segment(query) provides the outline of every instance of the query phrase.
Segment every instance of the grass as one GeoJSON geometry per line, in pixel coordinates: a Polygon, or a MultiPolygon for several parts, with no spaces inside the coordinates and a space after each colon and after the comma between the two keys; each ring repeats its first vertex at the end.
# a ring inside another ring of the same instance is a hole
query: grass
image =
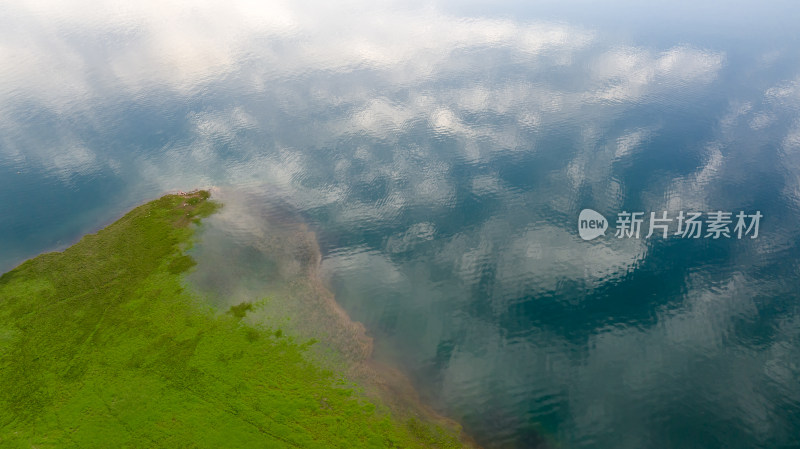
{"type": "Polygon", "coordinates": [[[148,448],[251,448],[460,447],[456,437],[431,424],[394,418],[384,407],[371,401],[343,377],[316,364],[306,356],[310,342],[300,343],[275,330],[243,323],[251,305],[242,305],[222,314],[205,305],[183,287],[183,274],[195,264],[184,252],[191,246],[194,225],[219,207],[204,190],[187,196],[169,195],[136,208],[115,223],[62,252],[42,254],[0,277],[0,448],[148,448]]]}

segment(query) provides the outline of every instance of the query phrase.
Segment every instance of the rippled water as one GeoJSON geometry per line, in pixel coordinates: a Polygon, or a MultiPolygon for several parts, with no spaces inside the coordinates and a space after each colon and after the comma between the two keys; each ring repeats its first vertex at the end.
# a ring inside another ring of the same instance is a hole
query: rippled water
{"type": "MultiPolygon", "coordinates": [[[[0,271],[42,251],[60,248],[113,220],[133,205],[169,190],[215,185],[242,192],[259,206],[307,223],[321,244],[323,276],[343,307],[375,337],[376,356],[403,368],[429,403],[458,420],[486,447],[742,448],[800,447],[800,58],[796,6],[789,2],[611,2],[601,7],[585,2],[416,3],[198,2],[56,2],[26,0],[0,5],[0,271]],[[612,235],[617,212],[678,211],[762,212],[758,239],[618,239],[612,235]],[[612,221],[607,235],[588,242],[578,237],[577,214],[589,207],[612,221]]],[[[263,282],[268,259],[251,252],[244,232],[230,258],[251,262],[239,275],[263,282]]]]}

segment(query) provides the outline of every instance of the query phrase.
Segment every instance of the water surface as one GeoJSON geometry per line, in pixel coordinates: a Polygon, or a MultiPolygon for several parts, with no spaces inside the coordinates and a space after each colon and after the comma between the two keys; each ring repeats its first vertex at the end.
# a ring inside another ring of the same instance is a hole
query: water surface
{"type": "MultiPolygon", "coordinates": [[[[341,305],[375,337],[376,356],[403,368],[429,403],[458,420],[486,447],[697,448],[797,447],[800,443],[800,225],[800,48],[795,24],[799,9],[790,2],[611,2],[601,7],[588,2],[402,2],[350,2],[334,5],[300,2],[98,3],[28,1],[0,4],[0,267],[4,271],[39,252],[63,247],[106,224],[136,204],[167,191],[220,184],[308,225],[320,241],[323,276],[341,305]],[[758,239],[614,239],[613,220],[620,211],[682,211],[762,212],[758,239]],[[584,242],[577,233],[577,216],[588,207],[613,221],[607,236],[584,242]]],[[[247,261],[247,270],[236,272],[258,284],[271,269],[243,232],[230,261],[247,261]]]]}

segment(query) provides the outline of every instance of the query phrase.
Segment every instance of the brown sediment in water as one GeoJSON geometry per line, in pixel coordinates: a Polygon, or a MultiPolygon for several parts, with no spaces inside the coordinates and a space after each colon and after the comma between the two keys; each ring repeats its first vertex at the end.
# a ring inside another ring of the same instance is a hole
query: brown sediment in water
{"type": "MultiPolygon", "coordinates": [[[[423,402],[409,378],[398,368],[373,358],[374,343],[363,324],[352,319],[336,300],[334,294],[325,286],[320,271],[322,255],[315,233],[291,214],[259,211],[254,198],[246,193],[212,189],[212,196],[220,197],[224,210],[206,220],[220,220],[217,226],[225,229],[238,228],[234,232],[247,234],[248,245],[273,258],[282,286],[272,289],[273,285],[266,286],[268,291],[257,292],[271,298],[263,308],[250,316],[250,321],[283,326],[290,318],[292,333],[302,338],[316,338],[325,347],[333,350],[342,363],[346,376],[360,385],[368,396],[376,398],[395,415],[402,419],[414,418],[421,421],[435,424],[456,434],[466,447],[480,447],[477,443],[465,433],[459,423],[441,414],[423,402]]],[[[233,296],[239,302],[244,295],[229,295],[227,291],[224,296],[233,296]]],[[[198,268],[202,271],[204,262],[201,256],[198,268]]],[[[209,269],[209,274],[218,271],[217,267],[209,269]]],[[[249,292],[251,300],[254,292],[249,292]]]]}
{"type": "Polygon", "coordinates": [[[406,374],[398,369],[386,363],[375,360],[373,356],[374,343],[362,323],[352,320],[348,314],[335,299],[334,295],[323,283],[320,271],[322,257],[315,233],[307,229],[306,225],[298,225],[296,233],[300,250],[297,254],[305,254],[305,276],[312,288],[312,294],[304,298],[312,304],[319,315],[307,318],[314,320],[324,320],[328,322],[328,330],[332,332],[331,339],[326,341],[347,359],[348,375],[365,388],[368,394],[375,395],[396,414],[405,418],[414,417],[434,423],[458,434],[464,446],[478,448],[478,444],[464,432],[458,422],[439,413],[420,400],[419,394],[406,374]]]}

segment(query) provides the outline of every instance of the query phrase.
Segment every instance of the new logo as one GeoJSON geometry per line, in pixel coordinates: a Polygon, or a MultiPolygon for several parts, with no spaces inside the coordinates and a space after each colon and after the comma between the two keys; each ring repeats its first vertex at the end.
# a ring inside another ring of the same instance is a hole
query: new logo
{"type": "Polygon", "coordinates": [[[580,212],[578,222],[578,230],[580,237],[584,240],[591,240],[601,235],[604,235],[608,227],[608,222],[602,214],[590,209],[585,209],[580,212]]]}

